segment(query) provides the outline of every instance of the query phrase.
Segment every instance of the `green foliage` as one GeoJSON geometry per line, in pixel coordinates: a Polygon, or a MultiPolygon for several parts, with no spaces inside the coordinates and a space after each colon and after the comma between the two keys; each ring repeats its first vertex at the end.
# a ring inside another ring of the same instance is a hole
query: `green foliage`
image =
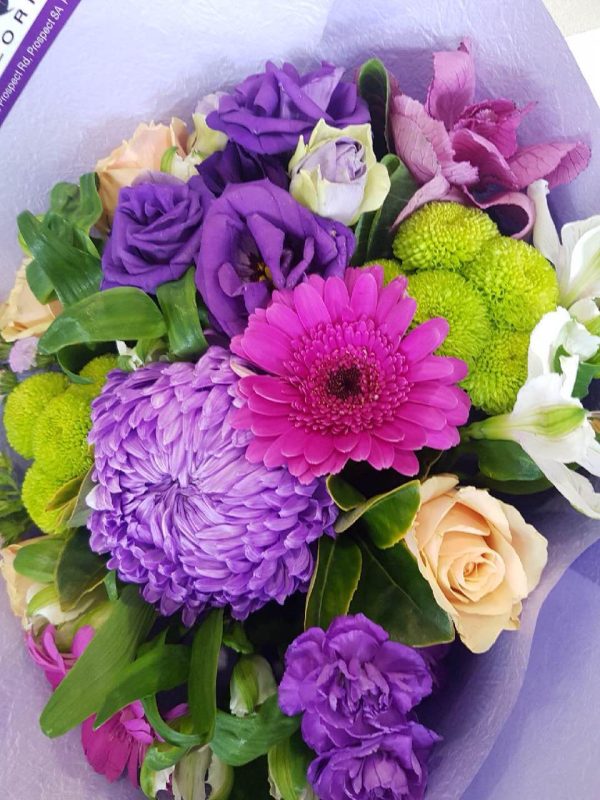
{"type": "Polygon", "coordinates": [[[268,753],[268,768],[270,780],[283,800],[298,800],[303,797],[308,788],[307,777],[307,770],[310,763],[314,758],[314,754],[304,742],[300,733],[296,731],[294,735],[271,748],[268,753]]]}
{"type": "Polygon", "coordinates": [[[50,401],[62,393],[67,388],[68,382],[66,377],[58,373],[42,373],[30,377],[20,383],[8,396],[4,405],[4,425],[8,441],[11,447],[24,458],[31,459],[34,453],[33,442],[33,434],[34,422],[47,406],[50,401]]]}
{"type": "Polygon", "coordinates": [[[100,393],[109,372],[114,369],[118,369],[118,356],[113,353],[105,353],[94,358],[86,363],[79,371],[79,377],[86,383],[81,383],[71,386],[70,391],[75,394],[92,399],[100,393]]]}
{"type": "Polygon", "coordinates": [[[409,276],[408,292],[417,302],[417,308],[413,323],[419,324],[436,317],[443,317],[449,322],[449,334],[437,351],[441,355],[453,356],[465,360],[470,368],[475,358],[484,350],[491,334],[491,326],[485,301],[476,289],[457,273],[442,269],[435,270],[423,270],[409,276]]]}
{"type": "Polygon", "coordinates": [[[201,738],[201,744],[206,744],[211,740],[214,733],[217,709],[216,704],[216,684],[219,654],[222,640],[223,624],[223,609],[212,609],[198,626],[195,633],[192,647],[191,664],[188,688],[188,699],[190,711],[194,725],[194,732],[201,738]]]}
{"type": "Polygon", "coordinates": [[[461,270],[473,260],[486,242],[500,238],[497,227],[488,215],[478,209],[468,208],[452,202],[432,202],[419,209],[400,225],[393,243],[394,256],[400,261],[404,272],[410,272],[415,270],[440,268],[448,270],[461,270]]]}
{"type": "Polygon", "coordinates": [[[60,510],[48,510],[48,507],[56,494],[63,485],[63,481],[43,471],[37,464],[33,464],[27,471],[22,485],[21,494],[22,502],[34,524],[43,532],[49,534],[56,534],[64,532],[66,528],[62,523],[60,510]]]}
{"type": "Polygon", "coordinates": [[[347,614],[361,574],[362,558],[359,547],[351,538],[340,535],[335,539],[323,535],[319,541],[317,561],[307,596],[305,615],[305,628],[316,627],[327,628],[334,617],[347,614]]]}
{"type": "Polygon", "coordinates": [[[491,415],[501,414],[512,410],[519,390],[527,378],[527,360],[530,334],[505,330],[503,331],[494,331],[472,366],[462,385],[471,397],[473,404],[491,415]]]}
{"type": "Polygon", "coordinates": [[[492,239],[484,245],[463,274],[480,291],[487,303],[493,323],[502,330],[514,330],[530,333],[544,314],[556,308],[558,301],[558,285],[555,270],[539,251],[524,242],[506,237],[492,239]]]}
{"type": "Polygon", "coordinates": [[[103,580],[106,574],[105,560],[91,550],[89,540],[89,532],[83,528],[74,532],[63,548],[57,563],[54,579],[57,590],[61,608],[66,611],[73,609],[79,602],[83,596],[98,586],[103,580]]]}
{"type": "Polygon", "coordinates": [[[6,546],[17,540],[27,529],[31,525],[30,520],[22,502],[20,488],[14,474],[12,462],[7,454],[0,452],[0,546],[6,546]]]}
{"type": "Polygon", "coordinates": [[[413,646],[422,646],[451,641],[454,637],[454,627],[449,617],[437,604],[428,583],[421,575],[417,563],[402,541],[386,551],[378,549],[366,537],[358,541],[362,552],[363,566],[360,580],[350,608],[351,613],[361,612],[388,631],[392,639],[413,646]]]}
{"type": "Polygon", "coordinates": [[[390,92],[390,85],[388,73],[385,67],[379,59],[374,58],[365,62],[360,68],[357,79],[358,90],[360,95],[368,105],[371,123],[373,139],[373,146],[376,157],[380,159],[390,151],[388,140],[388,111],[390,92]]]}
{"type": "Polygon", "coordinates": [[[146,638],[155,619],[154,609],[142,600],[137,586],[130,585],[124,588],[118,600],[113,604],[111,613],[106,621],[97,631],[91,642],[53,694],[41,715],[40,722],[43,733],[52,738],[62,735],[97,712],[117,682],[125,667],[133,661],[139,645],[146,638]]]}
{"type": "Polygon", "coordinates": [[[61,395],[51,400],[33,427],[33,453],[37,467],[58,481],[65,482],[75,477],[84,475],[93,464],[87,437],[91,426],[90,405],[89,400],[70,389],[61,395]]]}
{"type": "Polygon", "coordinates": [[[14,567],[15,571],[39,583],[52,583],[58,562],[65,545],[65,540],[47,537],[27,544],[18,551],[14,561],[14,567]]]}
{"type": "Polygon", "coordinates": [[[97,178],[95,173],[88,173],[81,176],[79,180],[79,185],[63,182],[56,184],[50,192],[50,211],[58,215],[86,233],[88,233],[91,227],[98,221],[102,214],[102,205],[97,188],[97,178]]]}
{"type": "Polygon", "coordinates": [[[192,360],[197,358],[206,350],[208,346],[201,327],[196,300],[195,270],[191,267],[181,279],[163,284],[157,288],[157,297],[166,322],[170,351],[179,358],[192,360]]]}
{"type": "Polygon", "coordinates": [[[477,456],[481,473],[497,481],[505,482],[512,481],[520,481],[525,482],[538,481],[543,478],[543,474],[534,462],[516,442],[499,440],[472,439],[462,448],[473,453],[477,456]]]}

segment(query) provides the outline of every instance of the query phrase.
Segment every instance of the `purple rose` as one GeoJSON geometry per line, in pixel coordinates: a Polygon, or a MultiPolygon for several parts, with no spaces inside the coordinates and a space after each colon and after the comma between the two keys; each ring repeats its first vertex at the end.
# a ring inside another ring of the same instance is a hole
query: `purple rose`
{"type": "Polygon", "coordinates": [[[243,332],[248,315],[258,308],[267,306],[273,289],[293,288],[301,282],[306,274],[317,273],[325,277],[342,276],[354,249],[354,234],[340,223],[317,216],[302,206],[285,191],[266,180],[229,186],[220,198],[213,202],[207,214],[198,256],[196,277],[198,288],[212,316],[225,333],[232,335],[243,332]]]}
{"type": "Polygon", "coordinates": [[[111,232],[102,257],[102,266],[104,277],[102,289],[118,286],[134,286],[153,293],[160,284],[180,278],[193,263],[199,249],[202,224],[208,206],[212,199],[210,192],[202,184],[194,187],[171,178],[168,182],[146,182],[124,188],[120,192],[111,232]]]}
{"type": "Polygon", "coordinates": [[[220,196],[230,184],[239,183],[247,183],[265,178],[281,188],[287,190],[289,185],[289,178],[283,164],[278,157],[262,155],[248,151],[235,142],[229,141],[222,151],[217,151],[203,161],[196,167],[200,177],[191,178],[190,185],[194,188],[202,179],[210,192],[216,197],[220,196]]]}
{"type": "Polygon", "coordinates": [[[207,124],[214,129],[224,132],[232,140],[253,151],[270,154],[294,150],[301,135],[308,135],[320,118],[330,125],[341,128],[348,125],[370,122],[367,104],[358,96],[356,84],[342,81],[343,69],[324,62],[319,69],[301,76],[292,64],[285,63],[281,69],[269,61],[264,72],[249,76],[230,93],[220,99],[218,110],[207,116],[207,124]]]}
{"type": "Polygon", "coordinates": [[[386,632],[362,614],[335,618],[326,632],[318,628],[311,628],[296,639],[288,649],[285,658],[286,668],[279,690],[279,703],[285,714],[292,715],[303,712],[302,733],[304,740],[319,753],[334,747],[344,747],[381,733],[390,733],[405,724],[407,713],[432,691],[432,680],[430,672],[422,656],[414,649],[390,640],[386,632]]]}
{"type": "Polygon", "coordinates": [[[353,747],[332,750],[316,758],[308,768],[308,778],[320,800],[407,800],[423,800],[427,781],[426,763],[431,750],[438,738],[433,732],[413,721],[409,721],[390,734],[382,734],[353,747]]]}

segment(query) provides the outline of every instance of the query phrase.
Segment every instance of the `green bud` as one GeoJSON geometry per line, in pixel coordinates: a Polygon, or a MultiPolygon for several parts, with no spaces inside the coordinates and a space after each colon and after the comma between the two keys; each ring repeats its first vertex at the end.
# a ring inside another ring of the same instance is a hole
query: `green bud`
{"type": "Polygon", "coordinates": [[[247,655],[240,658],[234,668],[230,688],[231,697],[230,702],[231,713],[237,716],[244,716],[251,713],[269,697],[277,692],[277,687],[271,667],[266,659],[258,655],[247,655]]]}

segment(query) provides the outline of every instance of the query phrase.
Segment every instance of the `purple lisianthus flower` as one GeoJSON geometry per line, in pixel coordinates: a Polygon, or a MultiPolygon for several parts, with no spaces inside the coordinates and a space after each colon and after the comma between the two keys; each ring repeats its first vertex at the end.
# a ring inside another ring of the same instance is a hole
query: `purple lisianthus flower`
{"type": "Polygon", "coordinates": [[[354,249],[354,236],[351,230],[340,223],[317,216],[301,205],[287,192],[267,180],[230,186],[211,206],[207,214],[197,262],[196,281],[200,292],[212,316],[225,333],[232,335],[243,332],[249,313],[267,305],[274,289],[292,289],[309,274],[316,273],[325,277],[342,276],[354,249]]]}
{"type": "Polygon", "coordinates": [[[25,372],[31,369],[35,366],[39,341],[38,337],[32,336],[15,341],[10,350],[8,361],[10,369],[17,374],[25,372]]]}
{"type": "Polygon", "coordinates": [[[216,197],[220,196],[230,184],[246,183],[263,179],[267,179],[273,184],[287,191],[289,184],[289,179],[285,167],[278,157],[263,155],[247,150],[235,142],[228,141],[224,149],[214,153],[202,161],[196,168],[201,178],[193,177],[190,182],[192,189],[202,179],[211,193],[216,197]]]}
{"type": "Polygon", "coordinates": [[[248,463],[245,453],[251,434],[234,431],[230,421],[237,379],[230,365],[230,353],[220,347],[211,347],[197,363],[152,363],[132,373],[111,371],[100,396],[93,401],[90,440],[95,449],[94,489],[87,502],[94,509],[89,520],[92,550],[110,554],[109,568],[117,570],[122,581],[142,584],[145,600],[158,604],[162,615],[170,615],[182,609],[184,622],[189,626],[206,607],[231,606],[233,615],[240,620],[272,600],[282,603],[290,594],[307,588],[315,565],[309,544],[324,534],[331,534],[337,511],[321,479],[304,486],[285,469],[271,469],[248,463]]]}
{"type": "Polygon", "coordinates": [[[414,721],[406,721],[391,734],[381,734],[352,747],[331,750],[317,757],[309,766],[308,779],[320,800],[408,800],[420,800],[424,797],[427,781],[427,761],[433,746],[439,739],[436,734],[414,721]]]}
{"type": "Polygon", "coordinates": [[[121,189],[110,235],[102,256],[103,289],[119,286],[134,286],[152,294],[161,283],[176,280],[193,264],[199,248],[202,224],[212,196],[203,184],[192,187],[171,177],[167,182],[146,182],[121,189]]]}
{"type": "Polygon", "coordinates": [[[218,109],[207,116],[207,124],[214,129],[224,132],[231,140],[240,144],[248,150],[269,154],[294,150],[300,136],[308,136],[319,119],[324,119],[329,125],[340,128],[353,124],[370,122],[367,105],[358,95],[356,84],[342,81],[343,69],[324,62],[317,70],[301,75],[292,64],[286,63],[280,68],[268,61],[264,72],[249,76],[230,93],[221,98],[218,109]]]}
{"type": "Polygon", "coordinates": [[[326,632],[319,628],[311,628],[295,640],[288,648],[285,659],[286,669],[279,688],[279,704],[285,714],[294,715],[303,712],[302,735],[307,744],[320,753],[335,747],[345,747],[382,733],[389,733],[405,722],[405,715],[433,690],[431,674],[422,656],[414,649],[390,640],[385,630],[362,614],[335,618],[326,632]]]}
{"type": "Polygon", "coordinates": [[[468,41],[463,41],[456,51],[434,52],[434,72],[425,105],[399,92],[390,101],[390,125],[397,155],[403,160],[420,186],[398,218],[399,223],[424,204],[434,200],[455,201],[487,210],[497,218],[505,232],[521,237],[530,231],[534,218],[533,204],[522,191],[537,179],[546,178],[551,188],[571,181],[588,165],[591,149],[582,141],[570,140],[542,143],[520,149],[517,139],[517,130],[524,116],[534,108],[533,102],[520,109],[513,101],[504,98],[490,99],[475,103],[475,66],[468,41]]]}

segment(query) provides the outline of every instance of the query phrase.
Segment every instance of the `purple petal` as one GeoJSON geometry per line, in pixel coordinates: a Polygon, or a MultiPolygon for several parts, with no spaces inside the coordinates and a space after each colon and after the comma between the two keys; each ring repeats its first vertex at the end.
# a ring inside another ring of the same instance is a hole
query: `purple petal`
{"type": "Polygon", "coordinates": [[[536,180],[543,178],[547,180],[550,189],[562,184],[570,182],[586,168],[591,156],[591,151],[588,145],[579,141],[565,141],[534,145],[521,150],[508,162],[515,176],[519,188],[525,188],[536,180]]]}
{"type": "Polygon", "coordinates": [[[433,117],[443,122],[448,130],[452,129],[465,108],[473,102],[475,87],[475,73],[473,59],[470,52],[469,43],[465,39],[456,51],[442,51],[434,53],[434,77],[428,89],[426,105],[428,113],[433,117]]]}

